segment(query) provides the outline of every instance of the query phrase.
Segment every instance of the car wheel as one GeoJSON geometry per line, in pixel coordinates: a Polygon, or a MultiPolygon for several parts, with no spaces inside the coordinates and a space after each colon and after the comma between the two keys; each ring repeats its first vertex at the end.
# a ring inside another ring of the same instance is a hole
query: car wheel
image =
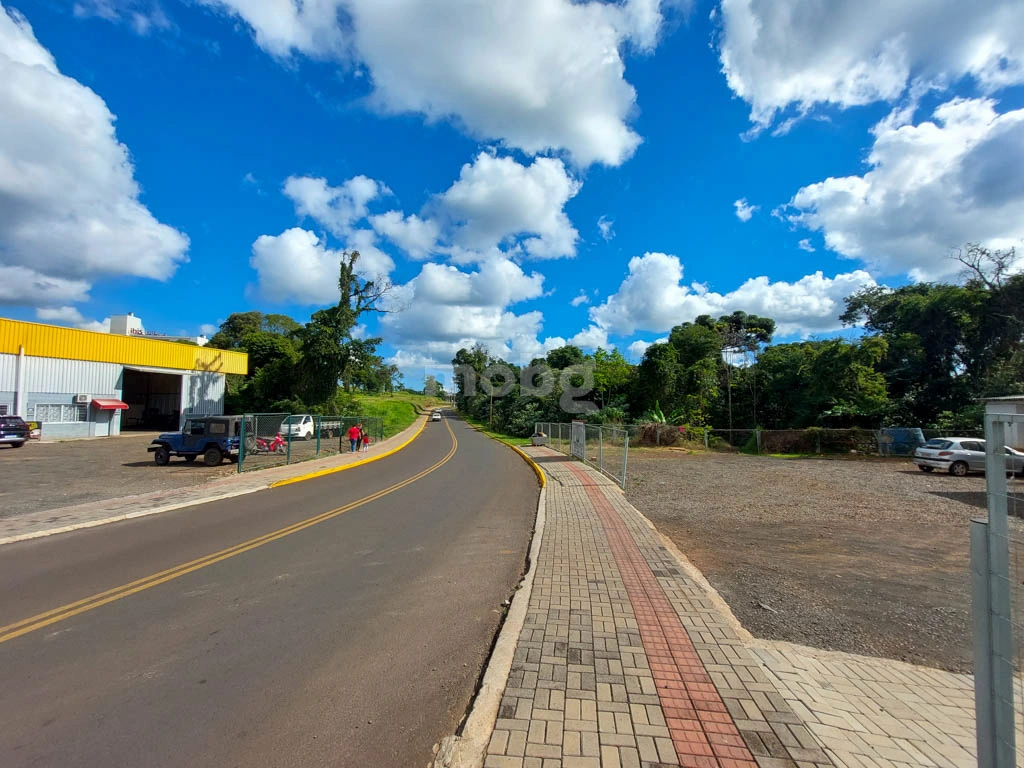
{"type": "Polygon", "coordinates": [[[170,457],[170,451],[165,447],[158,447],[154,453],[154,461],[159,466],[165,466],[169,463],[170,457]]]}
{"type": "Polygon", "coordinates": [[[929,473],[933,471],[933,467],[920,465],[918,467],[920,471],[924,472],[929,473]]]}
{"type": "Polygon", "coordinates": [[[309,441],[311,440],[313,436],[311,432],[305,434],[302,439],[305,441],[309,441]]]}
{"type": "Polygon", "coordinates": [[[210,467],[215,467],[221,464],[223,456],[220,450],[214,446],[206,449],[203,455],[203,461],[205,466],[210,467]]]}
{"type": "Polygon", "coordinates": [[[957,461],[950,466],[949,473],[958,477],[963,477],[967,475],[969,467],[967,463],[962,461],[957,461]]]}
{"type": "Polygon", "coordinates": [[[191,455],[187,455],[183,457],[186,463],[191,464],[195,462],[197,456],[189,454],[191,455]]]}

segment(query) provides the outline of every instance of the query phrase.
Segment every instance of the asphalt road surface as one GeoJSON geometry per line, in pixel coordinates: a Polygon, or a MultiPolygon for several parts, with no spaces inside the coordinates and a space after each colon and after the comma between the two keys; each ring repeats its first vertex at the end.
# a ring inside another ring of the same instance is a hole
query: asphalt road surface
{"type": "Polygon", "coordinates": [[[426,766],[434,743],[456,728],[466,711],[501,618],[501,609],[523,573],[539,493],[533,471],[511,451],[454,419],[432,424],[403,452],[362,467],[297,484],[127,522],[0,547],[0,765],[73,767],[252,766],[426,766]]]}

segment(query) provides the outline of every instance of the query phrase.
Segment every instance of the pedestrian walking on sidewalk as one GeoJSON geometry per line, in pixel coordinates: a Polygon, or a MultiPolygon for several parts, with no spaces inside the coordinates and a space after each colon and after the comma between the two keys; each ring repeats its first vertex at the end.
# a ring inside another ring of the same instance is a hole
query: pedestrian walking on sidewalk
{"type": "Polygon", "coordinates": [[[362,424],[357,424],[348,429],[348,437],[350,441],[350,453],[355,453],[357,450],[361,441],[362,435],[362,424]]]}
{"type": "Polygon", "coordinates": [[[361,437],[362,448],[363,452],[368,452],[371,439],[369,434],[363,428],[362,432],[361,437]]]}

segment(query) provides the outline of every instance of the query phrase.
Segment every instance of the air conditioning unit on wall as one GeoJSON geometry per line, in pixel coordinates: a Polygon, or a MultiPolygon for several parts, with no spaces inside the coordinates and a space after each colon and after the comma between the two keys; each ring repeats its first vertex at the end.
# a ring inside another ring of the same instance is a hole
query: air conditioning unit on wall
{"type": "Polygon", "coordinates": [[[91,396],[87,394],[76,394],[74,397],[74,404],[88,404],[91,400],[91,396]]]}

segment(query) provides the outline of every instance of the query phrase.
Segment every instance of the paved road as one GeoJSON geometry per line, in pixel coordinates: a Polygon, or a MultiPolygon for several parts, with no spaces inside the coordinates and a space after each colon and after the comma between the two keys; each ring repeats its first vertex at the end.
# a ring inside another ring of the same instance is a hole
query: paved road
{"type": "Polygon", "coordinates": [[[523,571],[538,494],[534,475],[518,456],[455,420],[427,425],[422,435],[401,453],[366,466],[302,483],[143,519],[0,547],[0,766],[197,766],[424,766],[433,744],[454,729],[465,712],[500,618],[500,610],[523,571]]]}

